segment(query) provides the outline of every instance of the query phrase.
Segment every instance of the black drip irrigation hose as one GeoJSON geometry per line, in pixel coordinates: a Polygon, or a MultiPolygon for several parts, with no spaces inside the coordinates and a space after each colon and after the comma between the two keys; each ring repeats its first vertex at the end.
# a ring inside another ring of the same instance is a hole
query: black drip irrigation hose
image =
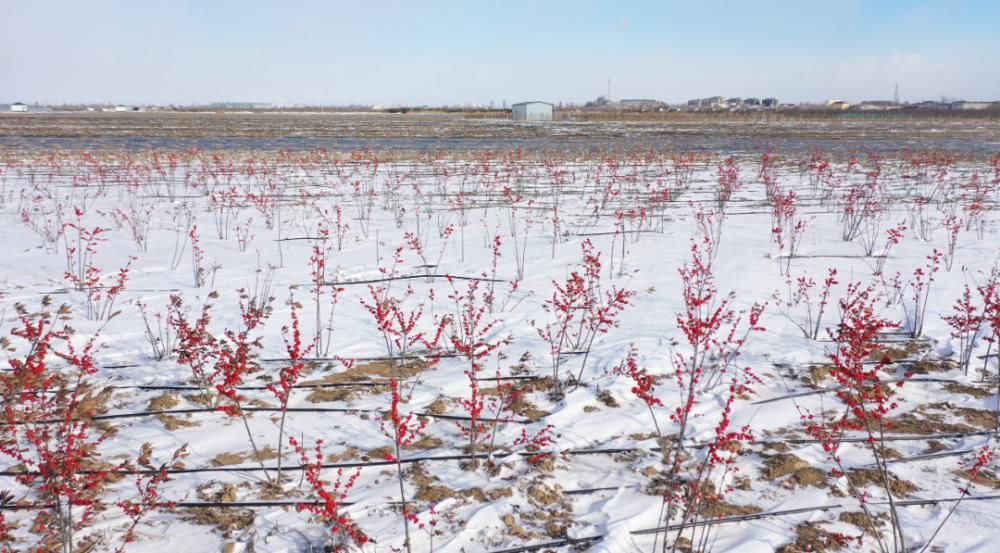
{"type": "MultiPolygon", "coordinates": [[[[513,280],[496,279],[484,277],[438,274],[415,274],[411,275],[401,275],[393,277],[388,277],[371,279],[344,281],[331,281],[322,283],[323,286],[343,286],[367,284],[374,284],[406,280],[427,279],[438,279],[442,278],[454,280],[487,282],[492,283],[509,283],[513,280]]],[[[309,286],[313,284],[301,284],[299,286],[309,286]]]]}
{"type": "MultiPolygon", "coordinates": [[[[832,504],[781,510],[710,519],[630,531],[630,535],[647,535],[693,528],[745,522],[808,513],[845,509],[851,506],[837,503],[832,504]]],[[[300,505],[319,505],[319,501],[281,501],[209,502],[166,502],[165,507],[192,509],[217,508],[240,508],[245,509],[275,507],[296,507],[300,505]]],[[[570,545],[586,545],[603,540],[607,536],[602,534],[589,536],[566,538],[500,550],[495,550],[489,553],[520,553],[570,545]]],[[[962,497],[907,500],[895,500],[895,505],[902,507],[917,507],[964,501],[986,501],[1000,499],[1000,495],[991,495],[977,496],[967,495],[962,497]]],[[[0,506],[0,511],[33,510],[52,507],[38,504],[9,504],[0,506]]],[[[608,488],[596,488],[589,490],[573,490],[565,493],[579,495],[606,490],[608,488]]],[[[887,501],[869,502],[870,505],[888,505],[887,501]]],[[[356,502],[343,502],[342,506],[353,506],[356,502]]]]}
{"type": "MultiPolygon", "coordinates": [[[[164,507],[173,508],[257,508],[280,507],[296,507],[300,505],[323,505],[324,501],[316,500],[260,500],[238,501],[173,501],[163,500],[164,507]]],[[[11,511],[45,509],[54,508],[55,504],[23,503],[10,503],[5,505],[0,505],[0,511],[4,510],[11,511]]],[[[583,495],[620,489],[615,487],[568,490],[564,491],[564,495],[583,495]]],[[[337,504],[344,507],[356,505],[358,503],[346,501],[337,504]]],[[[388,501],[383,504],[397,506],[402,505],[401,501],[388,501]]]]}
{"type": "Polygon", "coordinates": [[[595,536],[590,536],[574,538],[568,538],[536,544],[501,550],[496,550],[489,553],[523,553],[543,550],[555,547],[560,547],[570,545],[588,545],[603,540],[605,535],[597,535],[595,536]]]}
{"type": "MultiPolygon", "coordinates": [[[[792,399],[842,390],[846,387],[838,385],[829,387],[810,390],[805,390],[781,396],[759,400],[750,403],[750,405],[761,405],[785,400],[792,399]]],[[[903,382],[907,384],[917,383],[964,384],[969,384],[955,379],[937,378],[897,378],[884,380],[883,383],[894,383],[903,382]]],[[[876,382],[872,381],[870,383],[874,384],[876,382]]]]}
{"type": "MultiPolygon", "coordinates": [[[[178,415],[216,413],[221,411],[215,408],[202,407],[200,408],[191,408],[108,414],[96,415],[84,418],[74,417],[68,420],[85,420],[96,421],[151,417],[166,415],[178,415]]],[[[379,409],[305,407],[289,407],[284,410],[290,413],[358,413],[387,414],[389,410],[379,409]]],[[[415,416],[435,419],[469,421],[472,417],[461,415],[436,414],[427,412],[412,412],[415,416]]],[[[30,424],[57,424],[66,422],[66,419],[50,419],[46,420],[27,422],[21,421],[9,422],[0,420],[0,427],[30,424]]],[[[524,419],[498,419],[481,417],[476,420],[485,423],[497,423],[530,424],[536,421],[524,419]]],[[[239,410],[245,412],[282,412],[281,407],[243,407],[239,410]]]]}
{"type": "MultiPolygon", "coordinates": [[[[626,453],[661,452],[661,448],[622,447],[624,448],[591,448],[554,451],[520,452],[493,452],[492,459],[522,458],[549,455],[567,457],[593,455],[612,455],[626,453]]],[[[199,467],[191,468],[167,469],[168,474],[222,473],[277,471],[277,465],[250,465],[244,466],[199,467]]],[[[399,459],[401,464],[428,462],[460,461],[491,458],[487,453],[411,457],[399,459]]],[[[886,436],[885,441],[912,441],[950,439],[992,434],[993,430],[976,432],[906,436],[886,436]]],[[[366,468],[395,465],[395,461],[381,460],[327,463],[320,465],[324,469],[366,468]]],[[[960,450],[891,460],[888,462],[901,463],[919,461],[964,454],[973,450],[960,450]]],[[[783,439],[754,442],[763,445],[783,443],[808,444],[822,443],[820,440],[808,439],[795,440],[783,439]]],[[[159,473],[159,469],[132,469],[119,471],[123,475],[146,475],[159,473]]],[[[0,472],[0,476],[15,476],[38,473],[8,470],[0,472]]],[[[864,437],[842,438],[845,443],[856,443],[867,442],[868,438],[864,437]]],[[[294,471],[303,470],[306,465],[285,465],[282,470],[294,471]]],[[[709,444],[683,444],[684,449],[701,449],[709,444]]],[[[620,487],[593,488],[593,490],[612,490],[620,487]]],[[[88,474],[96,471],[80,470],[80,474],[88,474]]]]}
{"type": "MultiPolygon", "coordinates": [[[[758,513],[691,522],[687,523],[670,525],[654,528],[631,531],[632,535],[645,535],[697,527],[710,526],[748,521],[813,512],[835,510],[853,507],[853,505],[833,504],[827,505],[775,511],[769,511],[758,513]]],[[[897,506],[923,506],[964,501],[979,501],[1000,499],[1000,495],[991,495],[977,496],[967,495],[963,497],[922,499],[914,500],[897,500],[893,502],[897,506]]],[[[868,505],[889,505],[889,501],[871,501],[868,505]]]]}

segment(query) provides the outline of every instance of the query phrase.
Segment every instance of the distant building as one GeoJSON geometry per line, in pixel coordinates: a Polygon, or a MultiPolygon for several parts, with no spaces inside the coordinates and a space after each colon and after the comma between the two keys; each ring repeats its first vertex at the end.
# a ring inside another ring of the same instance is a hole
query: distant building
{"type": "Polygon", "coordinates": [[[718,96],[712,96],[714,97],[705,98],[700,100],[700,109],[719,109],[725,107],[725,98],[718,96]]]}
{"type": "Polygon", "coordinates": [[[619,105],[622,109],[629,110],[633,110],[648,111],[663,107],[663,103],[659,101],[650,99],[624,99],[619,101],[619,105]]]}
{"type": "Polygon", "coordinates": [[[864,101],[854,107],[860,111],[883,111],[898,108],[898,105],[892,101],[887,101],[878,100],[874,101],[864,101]]]}
{"type": "Polygon", "coordinates": [[[553,118],[553,104],[539,101],[532,101],[517,103],[512,105],[512,119],[518,121],[551,121],[553,118]]]}
{"type": "Polygon", "coordinates": [[[779,104],[778,99],[771,97],[773,98],[764,98],[761,102],[761,106],[767,108],[773,108],[778,107],[779,104]]]}
{"type": "Polygon", "coordinates": [[[18,102],[10,105],[10,112],[28,112],[28,105],[18,102]]]}
{"type": "Polygon", "coordinates": [[[919,103],[913,104],[908,104],[907,107],[911,107],[920,109],[925,110],[948,110],[952,109],[951,103],[940,102],[936,101],[924,101],[919,103]]]}
{"type": "Polygon", "coordinates": [[[950,104],[951,110],[959,110],[963,111],[976,110],[985,110],[1000,107],[997,103],[991,102],[961,101],[955,101],[950,104]]]}
{"type": "Polygon", "coordinates": [[[113,111],[118,112],[128,112],[133,111],[133,108],[129,106],[123,105],[116,105],[113,111]]]}
{"type": "Polygon", "coordinates": [[[273,104],[256,102],[217,102],[208,105],[208,108],[222,110],[237,110],[244,111],[266,109],[273,109],[273,104]]]}
{"type": "Polygon", "coordinates": [[[745,98],[743,101],[743,105],[747,107],[751,107],[752,108],[761,106],[761,101],[757,98],[745,98]]]}
{"type": "Polygon", "coordinates": [[[839,110],[846,110],[850,108],[851,104],[847,102],[840,100],[828,100],[825,104],[826,109],[839,110]]]}

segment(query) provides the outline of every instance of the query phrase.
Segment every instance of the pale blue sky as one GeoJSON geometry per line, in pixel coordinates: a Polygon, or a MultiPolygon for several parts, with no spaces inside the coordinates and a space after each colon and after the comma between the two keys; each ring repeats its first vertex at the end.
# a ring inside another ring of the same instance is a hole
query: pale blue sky
{"type": "Polygon", "coordinates": [[[890,99],[897,81],[904,101],[945,97],[1000,100],[1000,1],[806,0],[674,1],[499,1],[417,0],[404,1],[104,0],[0,0],[0,101],[153,103],[231,101],[343,104],[347,103],[410,104],[481,103],[535,99],[583,102],[603,93],[611,77],[613,98],[652,98],[675,102],[702,96],[777,96],[783,101],[890,99]]]}

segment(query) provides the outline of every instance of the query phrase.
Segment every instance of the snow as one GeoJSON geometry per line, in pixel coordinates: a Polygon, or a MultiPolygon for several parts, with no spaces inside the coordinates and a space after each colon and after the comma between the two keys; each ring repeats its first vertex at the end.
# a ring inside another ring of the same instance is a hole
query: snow
{"type": "MultiPolygon", "coordinates": [[[[240,326],[236,289],[249,288],[273,265],[273,311],[262,330],[262,359],[287,357],[280,330],[290,319],[289,296],[300,302],[305,340],[315,331],[309,261],[321,212],[341,206],[349,226],[341,249],[331,251],[328,274],[344,287],[335,309],[330,353],[345,358],[377,358],[387,355],[382,336],[359,300],[369,301],[367,286],[353,282],[380,277],[409,232],[418,233],[436,275],[490,275],[492,236],[501,236],[494,337],[513,336],[502,360],[490,357],[484,375],[509,374],[521,358],[527,375],[551,376],[549,349],[536,330],[548,320],[544,302],[580,261],[580,243],[589,238],[603,255],[602,288],[614,286],[639,292],[613,329],[596,339],[579,387],[570,386],[562,399],[534,390],[526,398],[546,414],[538,420],[502,424],[496,442],[506,444],[551,424],[556,438],[551,450],[634,449],[631,454],[558,454],[551,472],[531,466],[521,454],[499,457],[496,470],[465,470],[458,460],[424,461],[422,468],[452,490],[510,488],[510,496],[482,502],[458,495],[438,501],[434,551],[491,551],[560,539],[534,513],[563,517],[568,537],[601,536],[592,551],[649,551],[654,536],[632,533],[661,525],[659,497],[649,494],[646,468],[661,466],[648,409],[631,394],[632,381],[608,373],[634,347],[642,366],[658,377],[657,393],[666,405],[655,410],[666,435],[678,430],[668,417],[679,396],[670,361],[680,336],[674,317],[683,309],[678,268],[688,261],[696,208],[713,205],[718,156],[700,156],[686,184],[626,241],[623,267],[613,211],[642,205],[647,191],[677,169],[667,157],[651,162],[620,159],[615,181],[608,163],[554,158],[552,168],[529,160],[494,160],[486,172],[482,162],[460,159],[383,163],[256,158],[254,175],[246,174],[250,155],[230,151],[217,165],[208,154],[187,157],[163,179],[148,170],[149,154],[137,154],[128,169],[122,154],[104,156],[107,174],[133,176],[140,184],[95,179],[96,165],[77,156],[63,158],[56,169],[42,157],[15,159],[3,169],[3,259],[0,263],[0,331],[16,328],[15,303],[35,309],[44,295],[73,306],[76,344],[99,332],[98,385],[120,386],[108,404],[108,414],[141,413],[162,392],[134,386],[192,384],[190,369],[173,359],[153,360],[135,299],[141,298],[152,312],[165,314],[170,294],[179,294],[192,316],[215,290],[212,331],[240,326]],[[22,221],[22,214],[39,223],[63,210],[63,222],[73,221],[73,207],[83,207],[82,224],[110,229],[95,258],[107,283],[132,255],[131,277],[110,321],[86,320],[86,296],[65,281],[67,243],[48,243],[22,221]],[[221,239],[216,233],[209,192],[234,188],[243,193],[281,194],[281,205],[266,215],[243,197],[221,239]],[[118,208],[133,215],[150,208],[148,248],[143,250],[106,214],[118,208]],[[194,286],[190,245],[182,221],[188,212],[196,219],[209,284],[194,286]],[[560,490],[615,489],[559,496],[557,504],[538,504],[530,490],[539,484],[560,490]],[[525,236],[525,277],[510,292],[517,270],[514,243],[525,236]],[[505,185],[522,191],[533,203],[512,209],[501,193],[505,185]],[[250,228],[250,245],[242,252],[232,227],[250,228]],[[562,233],[554,239],[551,205],[557,200],[562,233]],[[362,183],[375,193],[369,216],[365,197],[353,183],[362,183]],[[508,514],[527,531],[519,536],[503,521],[508,514]],[[592,216],[609,184],[618,191],[592,216]],[[620,407],[602,405],[600,392],[610,392],[620,407]],[[552,178],[559,170],[565,183],[558,192],[552,178]],[[264,223],[267,215],[279,218],[271,229],[264,223]],[[439,231],[457,225],[447,241],[439,231]],[[221,169],[232,161],[232,179],[221,169]]],[[[825,488],[795,486],[785,478],[770,482],[758,475],[772,443],[805,436],[799,410],[818,412],[838,405],[832,392],[762,403],[754,402],[812,390],[800,380],[809,364],[822,362],[830,343],[806,338],[777,310],[772,295],[784,285],[757,158],[740,158],[743,185],[729,204],[714,269],[720,293],[733,292],[738,310],[768,300],[763,332],[751,334],[736,364],[751,367],[762,379],[753,396],[735,402],[733,426],[751,425],[759,441],[737,457],[738,475],[750,478],[750,488],[726,493],[726,502],[773,511],[839,504],[844,507],[713,526],[712,551],[768,552],[794,541],[796,524],[812,520],[828,531],[856,535],[860,529],[838,520],[839,512],[859,510],[855,501],[832,491],[847,486],[831,476],[825,488]]],[[[183,509],[156,512],[145,521],[129,551],[217,551],[229,542],[259,552],[303,551],[324,541],[324,526],[292,508],[255,506],[252,526],[226,532],[193,522],[183,509]]],[[[142,443],[151,442],[158,460],[186,443],[188,468],[211,468],[216,455],[251,450],[241,422],[217,411],[176,416],[198,425],[170,430],[151,415],[112,420],[118,432],[101,446],[105,459],[135,458],[142,443]]],[[[790,272],[820,280],[835,266],[842,282],[877,282],[859,244],[842,241],[837,202],[820,198],[798,165],[779,162],[775,173],[783,186],[797,191],[806,231],[790,272]]],[[[390,402],[382,387],[333,401],[311,404],[307,388],[293,392],[291,407],[349,407],[350,412],[290,412],[286,435],[325,440],[324,455],[357,449],[357,462],[390,443],[377,421],[390,402]]],[[[931,358],[952,356],[951,330],[942,319],[967,283],[980,283],[998,260],[996,186],[992,188],[983,236],[962,230],[953,268],[935,275],[924,331],[931,358]]],[[[346,511],[377,543],[365,549],[384,552],[404,545],[394,464],[363,467],[346,511]]],[[[890,464],[891,473],[919,487],[908,499],[958,497],[964,484],[953,473],[990,439],[989,435],[942,439],[947,449],[974,453],[890,464]]],[[[1000,501],[964,501],[934,542],[943,551],[991,551],[990,530],[1000,523],[1000,501]]],[[[446,357],[415,380],[403,411],[423,413],[433,401],[449,397],[448,414],[464,414],[456,399],[467,396],[466,362],[446,357]]],[[[236,484],[238,502],[260,500],[263,478],[251,459],[235,471],[179,473],[163,489],[173,501],[199,501],[198,487],[210,481],[236,484]]],[[[898,415],[932,403],[954,408],[997,410],[996,393],[980,397],[945,391],[941,382],[910,382],[901,388],[898,415]]],[[[414,288],[405,305],[426,304],[421,328],[430,331],[435,318],[454,313],[447,280],[418,278],[391,284],[393,293],[414,288]]],[[[891,253],[883,274],[901,273],[904,284],[933,249],[947,250],[947,233],[938,227],[929,243],[917,237],[912,229],[891,253]]],[[[909,217],[916,180],[900,177],[913,170],[905,160],[886,159],[882,173],[893,196],[879,231],[909,217]]],[[[952,505],[902,507],[904,530],[911,546],[928,539],[952,505]]],[[[724,400],[725,386],[711,390],[684,438],[689,444],[711,440],[724,400]]],[[[453,420],[433,419],[426,433],[443,441],[439,448],[406,451],[402,457],[461,455],[463,441],[453,420]]],[[[940,186],[958,195],[974,170],[988,180],[991,169],[986,161],[963,160],[950,167],[940,186]]],[[[275,413],[256,412],[248,420],[258,444],[276,446],[275,413]]],[[[125,519],[111,507],[94,526],[110,551],[125,519]]],[[[825,472],[834,467],[818,445],[787,443],[792,453],[825,472]]],[[[847,443],[841,453],[849,468],[873,463],[867,448],[847,443]]],[[[919,439],[888,443],[905,458],[922,454],[928,442],[919,439]]],[[[311,500],[310,489],[292,471],[287,501],[311,500]]],[[[925,376],[976,384],[979,375],[954,368],[925,376]]],[[[419,256],[404,247],[400,274],[421,275],[419,256]]],[[[315,380],[345,370],[341,362],[323,362],[303,380],[315,380]]],[[[10,476],[1,476],[0,488],[30,499],[32,493],[10,476]]],[[[431,548],[431,534],[411,527],[413,551],[431,548]]],[[[132,476],[109,489],[111,499],[133,495],[132,476]]],[[[884,305],[883,316],[903,320],[900,304],[884,305]]],[[[563,377],[577,373],[581,356],[569,356],[563,377]]],[[[417,516],[428,521],[432,503],[416,500],[417,516]]],[[[874,509],[883,512],[884,491],[871,487],[874,509]]],[[[176,409],[199,407],[183,391],[176,409]]],[[[266,390],[254,390],[245,396],[275,403],[266,390]]],[[[263,362],[263,374],[275,374],[281,362],[263,362]]],[[[822,326],[837,324],[833,302],[822,326]]],[[[938,225],[943,203],[928,212],[938,225]]],[[[284,464],[298,464],[286,444],[284,464]]],[[[974,486],[972,496],[990,494],[987,486],[974,486]]],[[[849,179],[862,180],[867,161],[849,179]]],[[[23,511],[6,513],[14,521],[28,515],[23,511]]],[[[986,341],[978,340],[977,356],[986,353],[986,341]]],[[[408,479],[409,500],[419,487],[408,479]]],[[[868,537],[860,550],[877,550],[868,537]]],[[[324,295],[324,318],[333,307],[324,295]]],[[[0,455],[0,469],[14,464],[0,455]]]]}

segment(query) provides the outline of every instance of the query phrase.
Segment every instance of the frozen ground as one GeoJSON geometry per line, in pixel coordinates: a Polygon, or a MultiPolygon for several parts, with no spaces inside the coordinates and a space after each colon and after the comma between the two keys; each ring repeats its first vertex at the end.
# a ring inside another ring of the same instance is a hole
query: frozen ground
{"type": "Polygon", "coordinates": [[[320,113],[195,113],[156,111],[139,113],[70,112],[43,114],[0,113],[0,149],[39,152],[51,150],[130,150],[158,149],[181,151],[193,147],[206,151],[263,150],[305,151],[326,148],[338,151],[372,150],[394,156],[433,152],[481,152],[522,149],[531,152],[573,152],[581,155],[609,151],[622,155],[637,151],[687,151],[758,155],[766,144],[788,155],[807,157],[814,148],[846,156],[852,151],[894,155],[900,152],[955,151],[988,157],[1000,149],[1000,122],[988,114],[892,113],[845,114],[788,112],[611,114],[612,120],[600,120],[609,115],[596,112],[579,114],[585,120],[575,120],[573,112],[559,112],[561,120],[539,124],[488,118],[465,118],[458,114],[320,113]]]}
{"type": "MultiPolygon", "coordinates": [[[[934,540],[935,551],[993,551],[1000,504],[990,495],[1000,483],[989,464],[971,486],[960,474],[993,439],[998,407],[996,348],[988,353],[990,325],[979,328],[968,374],[957,365],[958,343],[944,319],[969,283],[974,302],[998,260],[997,161],[921,156],[876,161],[788,157],[777,151],[764,172],[758,155],[733,160],[740,173],[729,199],[720,202],[722,155],[663,156],[643,154],[598,160],[505,156],[377,162],[371,153],[338,160],[326,154],[87,154],[8,156],[1,173],[3,258],[0,262],[0,329],[10,340],[9,360],[23,359],[32,352],[20,336],[17,304],[30,313],[70,305],[74,345],[96,336],[94,389],[113,387],[95,406],[94,427],[115,430],[98,447],[99,458],[112,464],[140,455],[143,443],[151,443],[155,467],[185,444],[189,453],[162,487],[163,498],[179,505],[154,509],[141,523],[129,551],[310,551],[329,543],[329,526],[294,507],[316,497],[287,442],[283,445],[284,480],[278,488],[264,486],[279,462],[272,453],[257,463],[242,419],[212,408],[218,390],[200,391],[189,364],[171,354],[157,361],[150,339],[171,350],[164,331],[172,295],[191,322],[211,302],[209,334],[242,329],[238,289],[267,306],[268,317],[252,331],[252,371],[236,383],[256,447],[278,449],[279,401],[264,386],[290,365],[281,329],[291,324],[294,297],[305,345],[322,335],[289,402],[284,432],[310,447],[322,438],[326,481],[360,472],[342,510],[373,540],[366,552],[404,548],[397,466],[381,421],[391,406],[388,377],[402,378],[402,410],[428,422],[420,438],[401,453],[413,551],[494,551],[537,545],[550,550],[650,551],[665,535],[646,532],[659,526],[668,465],[660,448],[680,431],[671,414],[683,403],[673,360],[688,353],[677,319],[686,311],[679,268],[691,263],[691,246],[709,240],[718,245],[711,266],[720,302],[727,292],[744,329],[753,304],[767,302],[758,331],[749,333],[739,355],[724,363],[728,345],[708,357],[684,435],[683,475],[695,474],[714,443],[726,461],[707,480],[701,511],[689,519],[716,523],[683,531],[702,551],[836,550],[833,535],[860,536],[866,524],[851,487],[865,491],[878,528],[843,550],[878,551],[875,532],[892,546],[885,486],[834,474],[835,464],[804,429],[801,414],[843,410],[827,359],[848,282],[871,285],[880,315],[898,323],[873,361],[891,357],[880,378],[907,380],[894,396],[881,457],[903,485],[895,500],[906,545],[919,552],[966,488],[969,493],[934,540]],[[585,240],[601,255],[592,299],[617,289],[635,292],[612,326],[597,334],[587,355],[565,343],[559,371],[539,330],[559,319],[547,302],[581,264],[585,240]],[[486,393],[483,434],[496,433],[475,451],[493,457],[471,466],[467,435],[470,361],[454,352],[463,335],[462,308],[474,282],[484,341],[500,347],[478,359],[479,389],[486,393]],[[367,307],[421,315],[410,333],[442,334],[436,351],[414,342],[402,364],[367,307]],[[812,277],[812,308],[831,267],[838,275],[816,340],[804,336],[805,303],[788,307],[788,282],[812,277]],[[746,366],[760,379],[732,400],[730,430],[749,426],[755,440],[718,440],[731,380],[746,366]],[[943,255],[928,289],[924,331],[914,338],[916,271],[936,249],[943,255]],[[652,410],[633,393],[634,381],[613,371],[630,353],[655,379],[652,410]],[[128,278],[112,306],[89,285],[114,286],[131,256],[128,278]],[[775,223],[773,194],[795,192],[794,211],[775,223]],[[490,400],[509,383],[522,395],[505,412],[490,400]],[[859,220],[856,235],[844,241],[845,218],[859,220]],[[103,228],[89,255],[80,238],[103,228]],[[898,244],[888,244],[888,230],[904,225],[898,244]],[[552,442],[518,443],[547,432],[552,442]],[[90,282],[76,288],[68,272],[90,282]],[[146,332],[140,300],[153,329],[146,332]],[[784,231],[780,250],[774,226],[784,231]]],[[[40,495],[14,478],[19,462],[0,454],[0,489],[12,493],[4,512],[15,527],[13,550],[27,550],[40,495]]],[[[127,520],[113,502],[136,496],[131,473],[102,490],[107,507],[77,538],[92,535],[99,550],[115,550],[127,520]]],[[[838,453],[845,469],[870,469],[876,461],[862,431],[848,431],[838,453]]],[[[11,410],[26,399],[3,396],[11,410]]]]}

